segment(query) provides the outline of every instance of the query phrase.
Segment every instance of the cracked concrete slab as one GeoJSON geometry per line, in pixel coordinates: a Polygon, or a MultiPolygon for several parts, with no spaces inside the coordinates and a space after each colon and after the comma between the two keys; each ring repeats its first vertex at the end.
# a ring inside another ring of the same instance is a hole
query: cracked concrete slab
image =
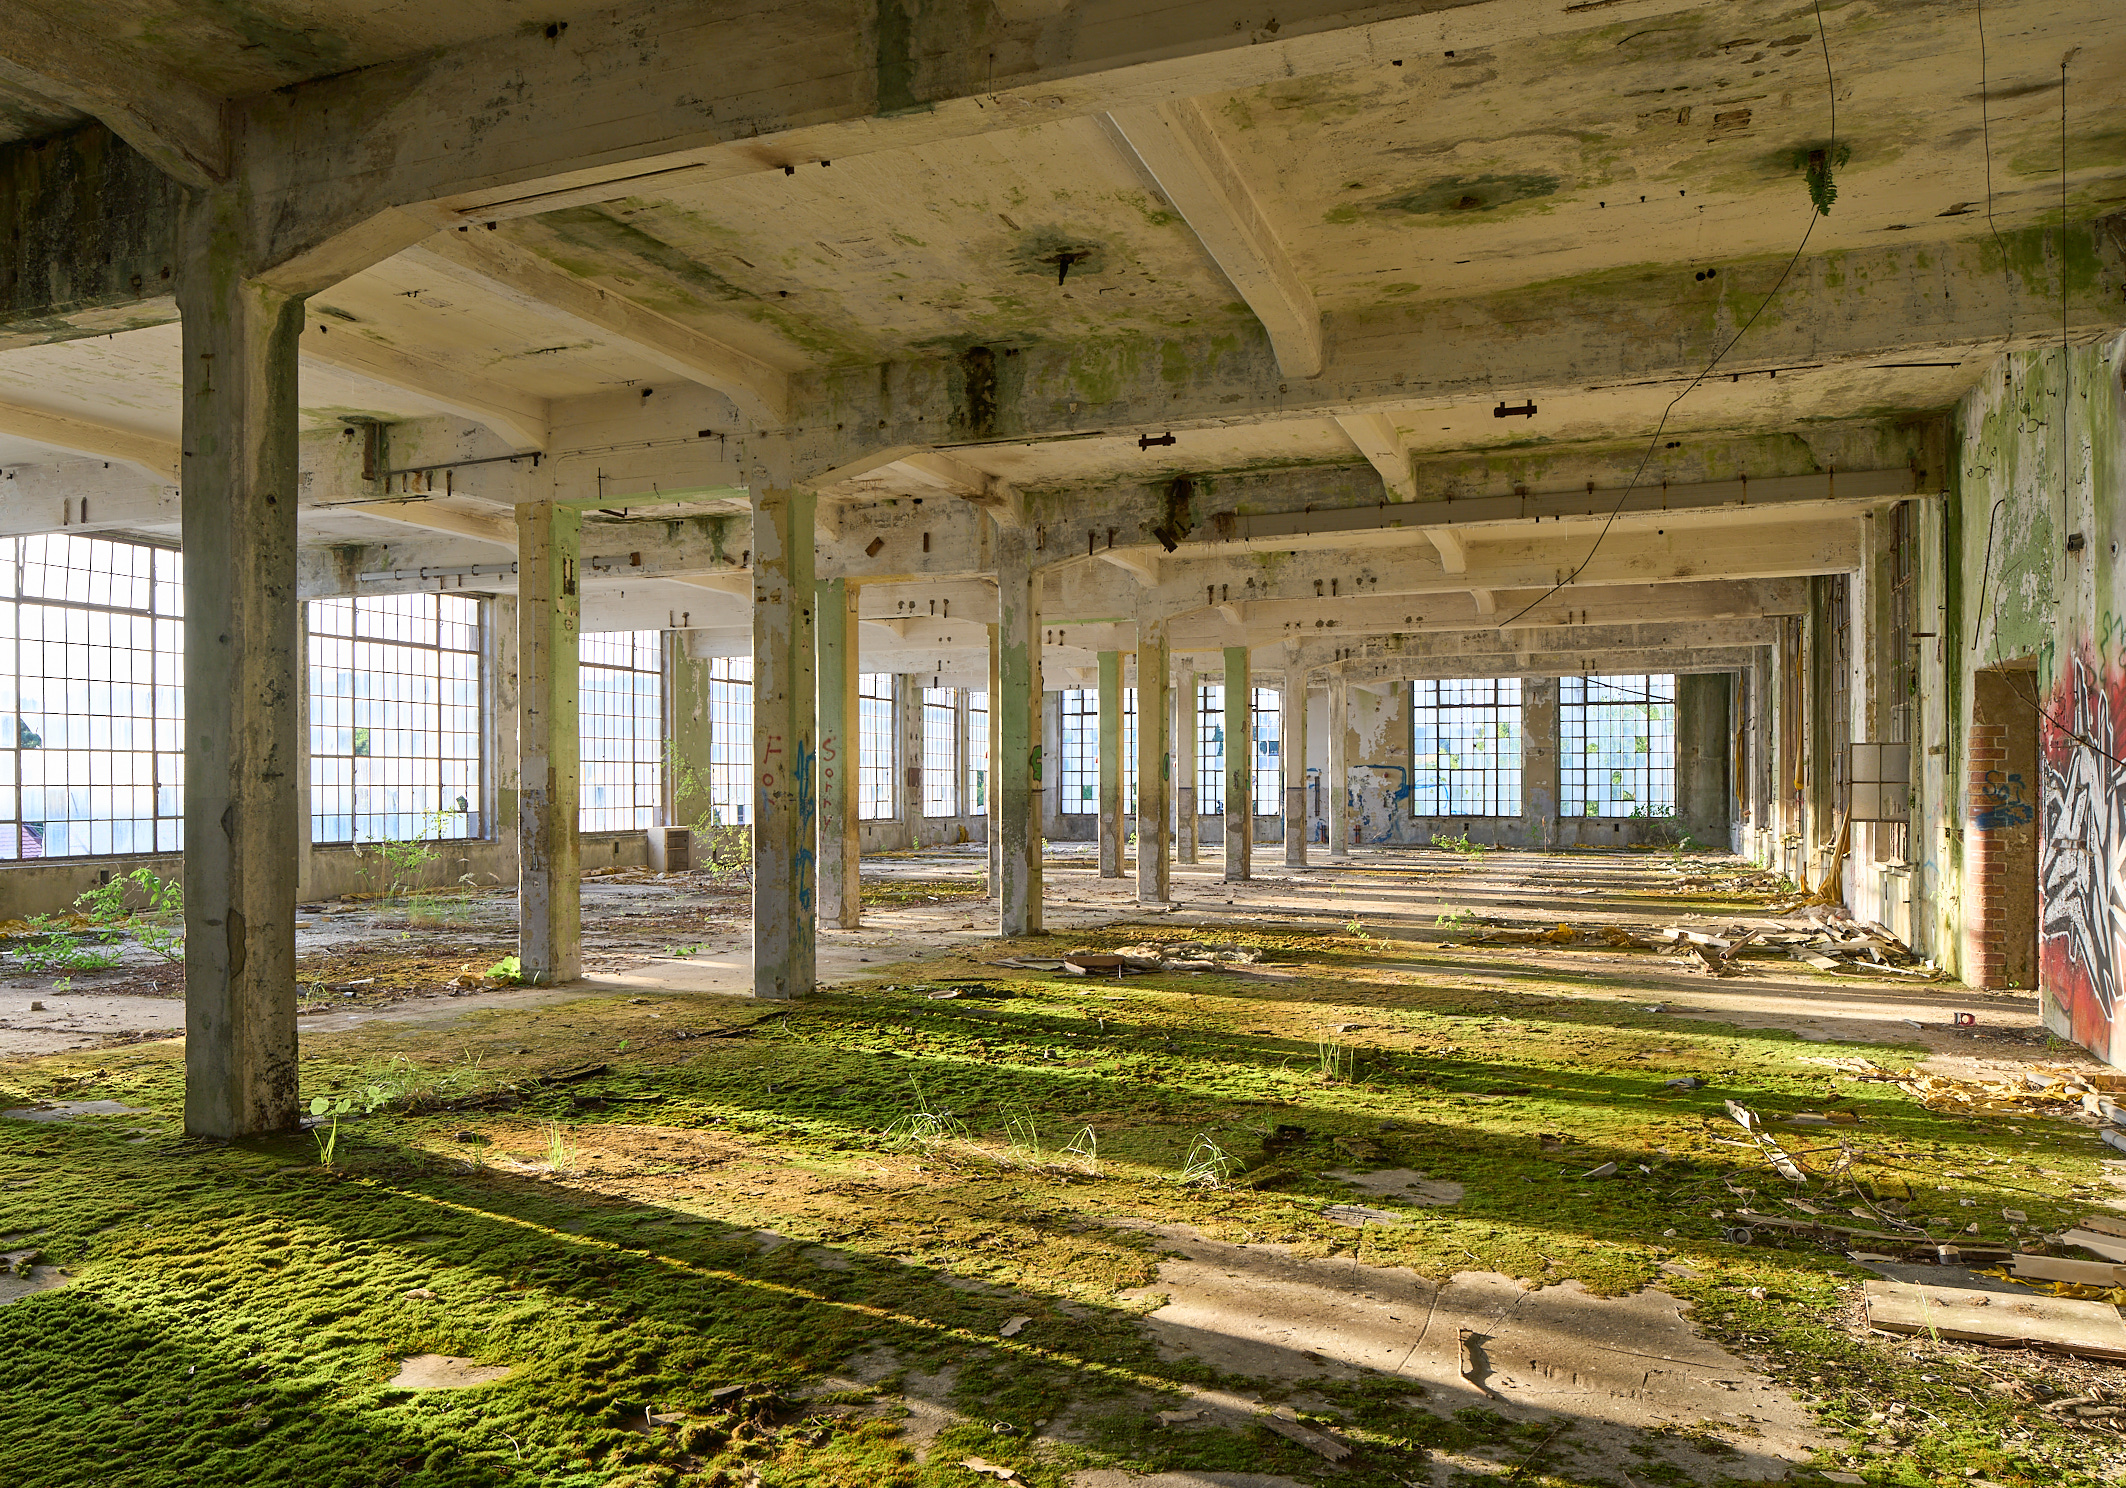
{"type": "Polygon", "coordinates": [[[1191,1358],[1230,1373],[1266,1379],[1358,1378],[1372,1371],[1413,1381],[1428,1408],[1444,1415],[1475,1404],[1518,1420],[1569,1418],[1576,1447],[1608,1455],[1647,1445],[1648,1434],[1684,1431],[1717,1439],[1736,1455],[1721,1461],[1723,1475],[1746,1480],[1778,1479],[1824,1444],[1801,1403],[1752,1367],[1698,1334],[1683,1315],[1684,1301],[1657,1288],[1618,1298],[1595,1297],[1573,1282],[1535,1290],[1497,1273],[1463,1272],[1437,1285],[1410,1271],[1293,1255],[1285,1246],[1212,1242],[1185,1226],[1148,1227],[1180,1257],[1161,1261],[1158,1282],[1124,1296],[1165,1300],[1144,1322],[1165,1358],[1191,1358]],[[1462,1375],[1462,1333],[1471,1334],[1475,1381],[1462,1375]]]}

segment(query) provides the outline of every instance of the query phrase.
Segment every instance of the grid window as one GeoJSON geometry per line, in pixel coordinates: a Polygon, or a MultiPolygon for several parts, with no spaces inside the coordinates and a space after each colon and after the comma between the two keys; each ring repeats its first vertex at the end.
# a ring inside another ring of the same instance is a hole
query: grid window
{"type": "Polygon", "coordinates": [[[1255,688],[1251,724],[1253,739],[1253,813],[1259,816],[1274,816],[1282,813],[1281,747],[1281,691],[1268,688],[1255,688]]]}
{"type": "Polygon", "coordinates": [[[967,798],[969,802],[969,814],[985,815],[989,808],[990,738],[989,729],[988,696],[986,690],[973,690],[968,694],[968,771],[967,798]]]}
{"type": "Polygon", "coordinates": [[[957,688],[927,687],[922,690],[923,809],[925,817],[947,817],[958,815],[957,688]]]}
{"type": "Polygon", "coordinates": [[[1521,811],[1522,732],[1520,680],[1516,679],[1421,680],[1413,684],[1413,816],[1420,817],[1518,816],[1521,811]]]}
{"type": "Polygon", "coordinates": [[[1561,813],[1567,816],[1608,817],[1662,817],[1675,815],[1675,678],[1671,675],[1623,675],[1561,678],[1561,813]]]}
{"type": "Polygon", "coordinates": [[[1096,689],[1067,689],[1062,693],[1060,810],[1065,814],[1097,814],[1099,765],[1098,732],[1098,695],[1096,689]]]}
{"type": "Polygon", "coordinates": [[[753,662],[751,657],[714,658],[710,664],[709,687],[710,735],[710,800],[713,823],[719,826],[748,824],[753,793],[753,662]]]}
{"type": "Polygon", "coordinates": [[[488,835],[484,816],[481,610],[477,600],[461,596],[412,594],[313,600],[307,610],[312,842],[321,844],[479,838],[488,835]]]}
{"type": "Polygon", "coordinates": [[[1197,808],[1199,815],[1222,816],[1224,809],[1225,770],[1224,761],[1224,688],[1219,684],[1198,684],[1196,691],[1197,808]]]}
{"type": "Polygon", "coordinates": [[[655,826],[661,808],[663,764],[663,651],[661,631],[636,631],[579,635],[579,829],[585,831],[629,831],[655,826]]]}
{"type": "Polygon", "coordinates": [[[1138,756],[1137,689],[1133,687],[1123,688],[1123,717],[1122,721],[1123,747],[1122,775],[1123,811],[1126,816],[1135,816],[1137,809],[1138,756]]]}
{"type": "Polygon", "coordinates": [[[182,848],[182,559],[175,551],[136,543],[54,534],[0,540],[0,860],[177,851],[182,848]]]}
{"type": "Polygon", "coordinates": [[[858,816],[863,820],[893,819],[897,815],[895,783],[897,749],[894,722],[894,676],[890,673],[862,673],[859,678],[860,755],[858,777],[858,816]]]}

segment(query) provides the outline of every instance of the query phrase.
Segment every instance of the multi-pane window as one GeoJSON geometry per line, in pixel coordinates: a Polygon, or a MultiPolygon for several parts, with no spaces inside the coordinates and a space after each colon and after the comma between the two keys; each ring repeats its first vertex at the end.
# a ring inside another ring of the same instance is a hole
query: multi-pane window
{"type": "Polygon", "coordinates": [[[1060,811],[1065,814],[1098,814],[1099,805],[1097,797],[1099,775],[1098,692],[1093,689],[1067,689],[1062,692],[1061,735],[1060,811]]]}
{"type": "Polygon", "coordinates": [[[978,815],[986,814],[989,808],[990,743],[988,700],[987,690],[974,690],[968,696],[967,798],[969,814],[978,815]]]}
{"type": "MultiPolygon", "coordinates": [[[[0,540],[0,859],[177,851],[181,848],[183,747],[182,576],[180,556],[173,550],[103,539],[54,534],[0,540]]],[[[222,699],[223,706],[240,707],[244,700],[222,699]]]]}
{"type": "Polygon", "coordinates": [[[1561,678],[1560,715],[1560,764],[1561,814],[1568,816],[1613,817],[1672,816],[1675,812],[1675,678],[1670,675],[1620,675],[1561,678]]]}
{"type": "Polygon", "coordinates": [[[710,806],[714,823],[719,826],[748,824],[753,796],[753,662],[751,657],[713,658],[709,674],[710,759],[710,806]]]}
{"type": "Polygon", "coordinates": [[[426,593],[313,600],[307,608],[312,842],[322,844],[487,837],[484,816],[481,610],[475,598],[426,593]]]}
{"type": "MultiPolygon", "coordinates": [[[[1225,690],[1222,684],[1198,684],[1196,691],[1197,715],[1196,737],[1198,813],[1221,816],[1225,808],[1225,690]]],[[[1276,689],[1254,688],[1252,695],[1252,810],[1255,815],[1276,815],[1282,810],[1279,747],[1282,698],[1276,689]]]]}
{"type": "Polygon", "coordinates": [[[1126,816],[1135,816],[1137,809],[1138,756],[1137,688],[1123,688],[1123,706],[1122,735],[1123,739],[1122,778],[1123,811],[1126,816]]]}
{"type": "Polygon", "coordinates": [[[1282,695],[1278,689],[1256,688],[1253,695],[1252,727],[1253,741],[1253,813],[1259,816],[1274,816],[1282,813],[1281,747],[1282,695]]]}
{"type": "Polygon", "coordinates": [[[862,673],[859,678],[859,732],[858,817],[864,820],[892,819],[897,815],[895,783],[897,753],[894,711],[894,675],[890,673],[862,673]]]}
{"type": "Polygon", "coordinates": [[[1522,733],[1520,680],[1516,679],[1421,680],[1413,684],[1413,817],[1518,816],[1521,810],[1522,733]]]}
{"type": "Polygon", "coordinates": [[[958,815],[957,688],[927,687],[922,689],[922,772],[923,810],[926,818],[958,815]]]}
{"type": "Polygon", "coordinates": [[[627,831],[655,826],[661,805],[664,746],[662,634],[654,630],[579,635],[579,827],[585,831],[627,831]]]}
{"type": "Polygon", "coordinates": [[[1197,810],[1200,815],[1222,816],[1224,809],[1224,687],[1218,684],[1199,684],[1196,689],[1196,720],[1197,810]]]}

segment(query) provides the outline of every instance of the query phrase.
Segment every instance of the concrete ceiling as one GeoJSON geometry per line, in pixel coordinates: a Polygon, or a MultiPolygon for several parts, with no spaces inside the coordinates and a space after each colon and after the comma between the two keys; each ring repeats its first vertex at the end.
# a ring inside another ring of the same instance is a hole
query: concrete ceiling
{"type": "MultiPolygon", "coordinates": [[[[525,204],[433,211],[440,233],[318,292],[307,305],[301,402],[314,430],[374,420],[406,425],[394,463],[542,450],[596,493],[728,485],[727,449],[679,465],[625,453],[789,423],[839,428],[863,379],[948,382],[972,346],[995,356],[999,384],[1040,389],[1037,438],[924,425],[916,437],[947,460],[860,459],[827,491],[860,525],[874,504],[923,494],[998,502],[1206,475],[1354,470],[1390,501],[1622,482],[1640,462],[1655,481],[1902,464],[1895,438],[1848,437],[1856,418],[1890,430],[1950,408],[2011,338],[2058,334],[2057,256],[2042,231],[2126,208],[2126,10],[2102,0],[1998,0],[1988,6],[1984,92],[1975,12],[1936,0],[1853,0],[1822,12],[1784,0],[1530,11],[1524,0],[1471,0],[1444,19],[1476,44],[1326,47],[1313,71],[1225,86],[1238,64],[1205,62],[1201,88],[1151,96],[1077,76],[1053,96],[970,97],[994,117],[945,130],[936,111],[879,112],[830,157],[778,142],[601,186],[580,170],[509,186],[525,204]],[[1827,152],[1838,192],[1828,216],[1811,215],[1810,151],[1827,152]],[[1260,367],[1269,352],[1281,373],[1227,398],[1211,364],[1260,367]],[[1714,376],[1692,380],[1740,334],[1714,376]]],[[[500,0],[441,6],[342,0],[234,7],[86,0],[67,9],[35,0],[0,27],[0,141],[48,137],[94,113],[136,133],[158,90],[236,100],[409,57],[438,68],[482,37],[531,36],[550,24],[500,0]],[[139,111],[81,81],[115,58],[140,67],[139,111]],[[77,56],[66,26],[98,38],[77,56]]],[[[0,351],[0,465],[97,454],[95,430],[148,470],[179,437],[177,328],[153,326],[0,351]]],[[[806,45],[773,22],[735,18],[704,92],[806,45]]],[[[312,545],[401,541],[428,519],[360,512],[351,497],[305,527],[312,545]]],[[[504,519],[521,489],[468,472],[451,489],[460,505],[504,519]]],[[[1724,517],[1621,520],[1614,541],[1652,544],[1724,517]]],[[[636,579],[629,613],[687,609],[684,579],[636,579]]],[[[999,13],[1008,27],[1082,22],[1066,0],[1022,0],[999,13]]],[[[2104,269],[2070,261],[2067,275],[2090,305],[2104,269]]],[[[796,100],[772,137],[811,140],[796,100]]],[[[2075,336],[2118,316],[2077,302],[2075,336]]],[[[168,301],[142,303],[140,319],[174,317],[168,301]]]]}

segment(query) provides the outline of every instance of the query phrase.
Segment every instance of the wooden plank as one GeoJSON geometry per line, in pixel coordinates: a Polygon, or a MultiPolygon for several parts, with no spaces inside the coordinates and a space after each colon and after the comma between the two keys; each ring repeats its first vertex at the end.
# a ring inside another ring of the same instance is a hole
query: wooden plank
{"type": "Polygon", "coordinates": [[[2030,1347],[2088,1357],[2126,1359],[2126,1320],[2108,1303],[1995,1293],[1885,1281],[1869,1281],[1864,1286],[1870,1326],[1888,1331],[2013,1346],[2030,1347]]]}
{"type": "Polygon", "coordinates": [[[2015,1276],[2085,1285],[2109,1287],[2126,1287],[2126,1264],[2107,1262],[2093,1262],[2057,1257],[2018,1254],[2012,1259],[2015,1276]]]}
{"type": "Polygon", "coordinates": [[[2108,1235],[2126,1237],[2126,1219],[2118,1216],[2086,1215],[2080,1221],[2080,1228],[2108,1235]]]}
{"type": "Polygon", "coordinates": [[[2126,1236],[2101,1233],[2085,1228],[2076,1228],[2056,1237],[2059,1242],[2084,1248],[2110,1261],[2126,1263],[2126,1236]]]}

